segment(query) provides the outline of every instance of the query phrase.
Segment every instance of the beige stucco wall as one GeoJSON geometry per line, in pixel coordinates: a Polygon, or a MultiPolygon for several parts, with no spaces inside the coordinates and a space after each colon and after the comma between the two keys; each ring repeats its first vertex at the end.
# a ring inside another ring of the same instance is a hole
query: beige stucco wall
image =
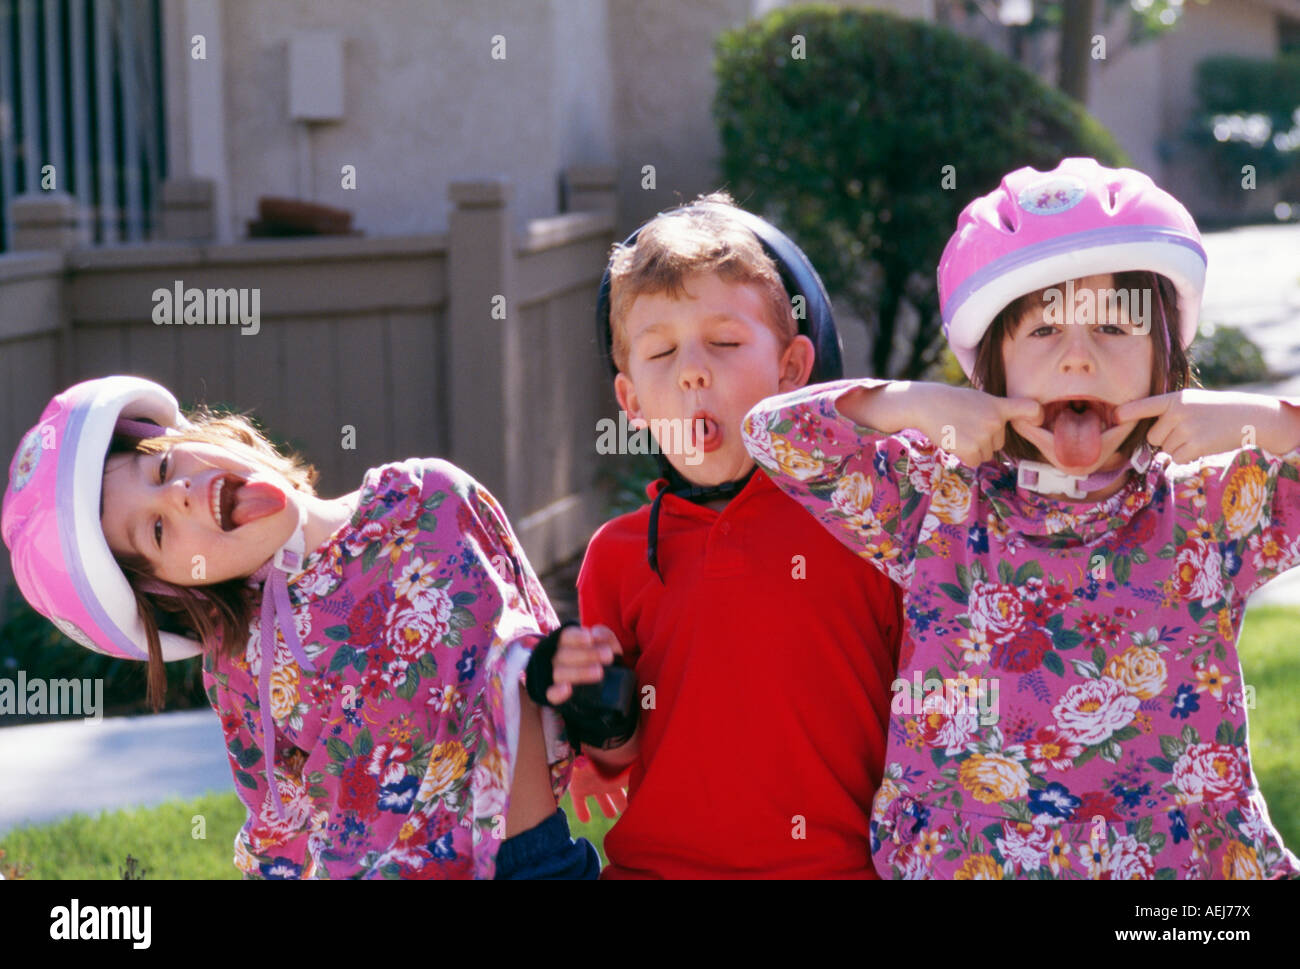
{"type": "Polygon", "coordinates": [[[1276,197],[1276,187],[1264,186],[1251,195],[1243,195],[1239,183],[1222,187],[1221,194],[1207,179],[1204,159],[1190,150],[1183,134],[1198,108],[1195,86],[1196,65],[1205,58],[1223,54],[1269,58],[1278,54],[1276,13],[1260,3],[1238,2],[1185,5],[1184,21],[1158,41],[1126,49],[1122,38],[1127,18],[1117,18],[1101,31],[1108,37],[1108,57],[1092,64],[1089,110],[1112,131],[1138,168],[1147,172],[1184,202],[1194,213],[1206,217],[1270,212],[1276,197]]]}
{"type": "MultiPolygon", "coordinates": [[[[1190,5],[1183,29],[1172,32],[1161,47],[1164,136],[1174,138],[1198,106],[1194,86],[1196,64],[1208,56],[1227,54],[1270,58],[1278,55],[1276,13],[1256,3],[1214,3],[1207,6],[1190,5]]],[[[1185,150],[1168,160],[1162,168],[1163,184],[1176,195],[1187,200],[1194,213],[1206,216],[1253,214],[1267,216],[1277,199],[1277,185],[1267,185],[1246,193],[1237,180],[1233,185],[1216,186],[1207,179],[1203,161],[1185,150]]]]}
{"type": "Polygon", "coordinates": [[[696,0],[690,3],[638,0],[609,0],[609,46],[617,75],[615,105],[618,178],[618,230],[627,231],[657,211],[717,187],[720,146],[711,111],[713,91],[713,44],[718,32],[746,21],[752,12],[751,0],[696,0]],[[655,188],[642,189],[643,166],[654,165],[655,188]]]}
{"type": "Polygon", "coordinates": [[[448,224],[447,185],[456,178],[502,175],[515,185],[515,215],[520,221],[557,212],[559,172],[568,164],[613,161],[610,74],[603,0],[476,0],[471,4],[432,3],[423,0],[289,0],[220,0],[224,52],[223,69],[231,215],[235,237],[242,235],[261,194],[310,198],[355,211],[355,226],[372,234],[399,234],[440,230],[448,224]],[[340,30],[345,43],[345,120],[306,127],[288,118],[287,43],[294,30],[323,28],[340,30]],[[341,168],[356,165],[356,190],[342,188],[341,168]],[[505,59],[491,58],[494,35],[505,37],[505,59]]]}
{"type": "MultiPolygon", "coordinates": [[[[358,227],[373,235],[437,231],[448,225],[447,185],[455,178],[503,175],[515,185],[515,215],[520,220],[555,213],[560,172],[572,164],[613,163],[617,169],[618,232],[626,232],[652,213],[719,186],[719,144],[712,113],[714,40],[718,34],[789,0],[477,0],[472,4],[424,0],[254,0],[165,0],[168,17],[170,131],[209,123],[186,112],[185,89],[171,48],[187,34],[173,22],[188,9],[214,5],[220,14],[222,58],[208,69],[223,72],[228,235],[239,238],[263,193],[306,197],[352,209],[358,227]],[[306,128],[287,119],[287,40],[298,28],[335,28],[345,37],[345,121],[306,128]],[[339,170],[344,163],[357,166],[357,190],[342,189],[339,170]],[[493,61],[489,50],[494,34],[506,37],[507,58],[493,61]],[[646,165],[654,165],[654,188],[642,187],[646,165]]],[[[1163,159],[1159,144],[1173,145],[1194,106],[1193,71],[1198,60],[1213,53],[1270,54],[1277,49],[1275,14],[1260,2],[1188,4],[1184,24],[1160,41],[1125,50],[1119,17],[1108,33],[1108,59],[1093,64],[1090,109],[1119,139],[1136,164],[1187,197],[1193,209],[1212,207],[1197,179],[1198,166],[1188,158],[1163,159]]],[[[876,6],[932,20],[934,0],[838,0],[838,6],[876,6]]],[[[173,173],[183,175],[190,161],[182,148],[173,153],[173,173]]],[[[978,17],[953,27],[978,33],[987,25],[978,17]]]]}
{"type": "MultiPolygon", "coordinates": [[[[719,32],[791,0],[477,0],[473,3],[421,0],[369,0],[363,7],[350,0],[165,0],[169,133],[173,176],[184,177],[195,168],[189,144],[220,144],[202,137],[213,102],[193,104],[186,86],[186,72],[220,71],[225,167],[207,165],[218,174],[225,238],[242,238],[262,194],[306,198],[351,209],[357,227],[373,235],[437,231],[448,225],[447,185],[456,178],[501,175],[515,185],[515,216],[520,220],[555,213],[560,172],[570,164],[615,163],[618,174],[619,230],[627,230],[656,211],[718,186],[719,145],[712,114],[714,41],[719,32]],[[299,29],[334,29],[345,43],[344,121],[306,126],[288,119],[287,41],[299,29]],[[205,10],[220,29],[207,64],[187,64],[190,31],[184,22],[205,10]],[[341,184],[342,165],[356,166],[357,188],[347,191],[341,184]],[[506,60],[491,59],[492,37],[506,37],[506,60]],[[654,189],[642,189],[645,165],[655,166],[654,189]]],[[[933,0],[839,0],[838,5],[884,7],[909,16],[932,17],[933,0]]]]}
{"type": "Polygon", "coordinates": [[[1106,40],[1106,58],[1091,62],[1088,109],[1115,137],[1137,168],[1160,181],[1162,168],[1156,143],[1165,127],[1160,45],[1158,41],[1127,48],[1124,40],[1128,27],[1128,11],[1122,11],[1107,24],[1103,24],[1098,31],[1106,40]]]}
{"type": "Polygon", "coordinates": [[[1269,58],[1277,56],[1278,48],[1276,13],[1261,4],[1237,1],[1231,3],[1187,4],[1184,23],[1166,36],[1159,46],[1164,80],[1162,114],[1171,122],[1188,116],[1197,106],[1194,81],[1196,65],[1206,57],[1228,54],[1269,58]]]}

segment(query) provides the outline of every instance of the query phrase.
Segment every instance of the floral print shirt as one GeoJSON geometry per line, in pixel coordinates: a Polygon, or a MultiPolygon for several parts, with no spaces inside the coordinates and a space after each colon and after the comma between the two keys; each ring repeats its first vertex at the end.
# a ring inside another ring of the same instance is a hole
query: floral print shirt
{"type": "Polygon", "coordinates": [[[850,388],[884,383],[871,380],[824,384],[765,400],[748,415],[742,428],[748,450],[773,479],[848,546],[905,588],[905,626],[891,715],[885,779],[873,802],[873,861],[881,877],[980,879],[1273,878],[1300,874],[1296,857],[1284,847],[1254,781],[1247,749],[1246,690],[1235,645],[1250,592],[1300,561],[1300,449],[1279,457],[1254,446],[1177,466],[1163,453],[1109,498],[1096,503],[1064,501],[1019,488],[1013,464],[990,462],[971,469],[912,429],[884,435],[839,414],[835,402],[850,388]]]}
{"type": "MultiPolygon", "coordinates": [[[[523,638],[559,625],[545,594],[494,497],[464,472],[440,459],[412,459],[367,471],[353,518],[310,556],[288,585],[297,633],[316,674],[301,670],[277,628],[271,679],[275,778],[286,810],[281,818],[261,767],[264,755],[257,682],[264,657],[257,620],[241,657],[205,655],[204,679],[210,703],[220,716],[238,794],[250,813],[235,842],[235,863],[247,876],[273,878],[492,878],[504,826],[518,733],[517,705],[512,727],[506,678],[518,675],[523,638]]],[[[557,799],[566,788],[572,757],[557,716],[543,710],[548,760],[557,799]]]]}

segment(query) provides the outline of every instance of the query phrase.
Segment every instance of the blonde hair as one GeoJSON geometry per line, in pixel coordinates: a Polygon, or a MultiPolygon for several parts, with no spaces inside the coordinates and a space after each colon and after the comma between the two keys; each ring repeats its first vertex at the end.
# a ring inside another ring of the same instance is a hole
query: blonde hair
{"type": "Polygon", "coordinates": [[[615,245],[610,262],[610,320],[613,360],[621,373],[627,370],[629,350],[626,337],[627,316],[637,296],[664,293],[679,299],[684,293],[685,278],[696,273],[714,273],[727,282],[756,284],[761,289],[768,311],[768,321],[784,349],[798,332],[790,300],[774,261],[767,254],[754,233],[724,210],[737,208],[728,193],[720,191],[699,197],[695,202],[661,214],[641,228],[633,245],[615,245]]]}
{"type": "MultiPolygon", "coordinates": [[[[133,553],[113,553],[131,586],[149,646],[147,700],[155,711],[162,709],[166,694],[166,675],[162,658],[160,629],[197,639],[205,652],[237,655],[245,648],[258,596],[242,576],[199,587],[180,586],[160,580],[152,574],[152,565],[146,557],[133,553]],[[156,590],[159,585],[167,587],[167,593],[156,590]]],[[[295,490],[314,496],[318,471],[297,453],[282,454],[245,414],[214,412],[202,405],[186,416],[193,427],[179,433],[142,438],[126,433],[114,434],[108,453],[162,453],[179,443],[200,443],[222,448],[249,462],[280,473],[295,490]]]]}

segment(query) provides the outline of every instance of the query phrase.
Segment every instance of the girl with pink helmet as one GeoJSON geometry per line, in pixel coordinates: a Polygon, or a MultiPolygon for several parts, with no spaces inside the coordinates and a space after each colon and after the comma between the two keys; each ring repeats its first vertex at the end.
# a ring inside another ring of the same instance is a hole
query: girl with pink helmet
{"type": "Polygon", "coordinates": [[[573,716],[575,684],[595,682],[617,648],[596,631],[559,627],[548,600],[501,509],[484,487],[446,461],[412,459],[371,469],[356,492],[330,501],[314,494],[315,471],[296,456],[284,457],[242,416],[181,412],[172,393],[148,379],[116,375],[75,385],[51,401],[12,459],[0,526],[18,584],[29,602],[75,642],[101,653],[151,663],[150,692],[156,710],[162,702],[161,663],[202,653],[207,698],[221,719],[236,789],[249,817],[235,841],[235,863],[249,876],[279,878],[595,878],[600,862],[588,841],[573,841],[557,800],[567,784],[576,743],[602,741],[573,716]]]}
{"type": "Polygon", "coordinates": [[[1300,405],[1270,397],[1192,389],[1186,350],[1196,332],[1206,261],[1196,226],[1182,205],[1140,173],[1072,157],[1048,173],[1022,167],[964,209],[938,268],[944,333],[974,388],[879,380],[840,381],[764,400],[745,420],[746,447],[776,481],[848,546],[905,587],[906,624],[892,706],[886,776],[872,806],[873,860],[881,876],[900,878],[1274,878],[1300,875],[1300,865],[1273,828],[1250,767],[1244,682],[1235,644],[1251,592],[1300,560],[1300,405]]]}

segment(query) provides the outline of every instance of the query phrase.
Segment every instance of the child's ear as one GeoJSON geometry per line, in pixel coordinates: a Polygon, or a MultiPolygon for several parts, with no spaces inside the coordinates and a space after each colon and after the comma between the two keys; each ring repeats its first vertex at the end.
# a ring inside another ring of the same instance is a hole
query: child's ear
{"type": "Polygon", "coordinates": [[[811,374],[815,359],[815,350],[810,338],[800,333],[792,340],[783,353],[779,365],[779,391],[783,393],[803,387],[807,382],[811,374]]]}
{"type": "Polygon", "coordinates": [[[617,400],[623,411],[627,413],[630,426],[637,428],[647,426],[640,409],[634,383],[621,371],[615,378],[614,387],[617,400]]]}

